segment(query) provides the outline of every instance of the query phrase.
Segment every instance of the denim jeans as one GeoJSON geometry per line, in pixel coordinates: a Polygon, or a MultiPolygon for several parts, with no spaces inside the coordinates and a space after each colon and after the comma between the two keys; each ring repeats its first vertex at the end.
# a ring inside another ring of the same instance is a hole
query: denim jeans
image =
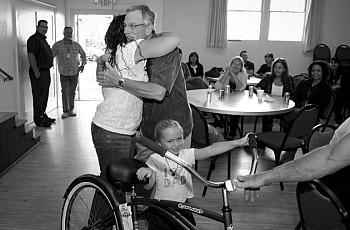
{"type": "Polygon", "coordinates": [[[76,90],[78,81],[78,74],[73,76],[68,76],[60,75],[61,87],[62,96],[62,100],[63,112],[66,113],[70,111],[73,111],[74,107],[74,103],[75,95],[76,90]]]}
{"type": "Polygon", "coordinates": [[[101,174],[102,177],[106,178],[106,168],[110,162],[114,161],[118,161],[119,159],[124,158],[133,157],[135,152],[135,135],[130,136],[112,132],[106,130],[92,123],[91,126],[91,132],[93,141],[96,151],[98,158],[101,174]]]}

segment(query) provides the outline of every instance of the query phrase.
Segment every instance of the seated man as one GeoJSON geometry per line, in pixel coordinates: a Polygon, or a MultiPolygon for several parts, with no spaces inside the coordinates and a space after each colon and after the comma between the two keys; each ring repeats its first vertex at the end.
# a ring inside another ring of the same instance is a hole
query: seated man
{"type": "Polygon", "coordinates": [[[240,58],[241,56],[244,62],[244,66],[246,70],[249,77],[254,75],[254,71],[256,70],[254,70],[255,66],[254,68],[254,63],[253,63],[249,61],[248,62],[248,57],[247,50],[246,52],[245,50],[240,52],[240,58]]]}
{"type": "Polygon", "coordinates": [[[274,60],[273,54],[269,52],[270,53],[265,54],[264,58],[265,60],[265,64],[261,65],[261,66],[255,75],[256,77],[260,78],[264,78],[264,77],[267,72],[271,72],[271,67],[274,60]]]}

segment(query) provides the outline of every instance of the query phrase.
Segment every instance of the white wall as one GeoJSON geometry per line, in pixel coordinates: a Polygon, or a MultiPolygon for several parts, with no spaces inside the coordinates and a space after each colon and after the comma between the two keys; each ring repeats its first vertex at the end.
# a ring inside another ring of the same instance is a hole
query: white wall
{"type": "MultiPolygon", "coordinates": [[[[305,71],[312,59],[312,53],[304,54],[302,50],[303,45],[299,42],[239,41],[228,42],[227,49],[207,48],[207,33],[208,29],[210,0],[164,0],[164,8],[163,29],[167,31],[171,31],[182,37],[183,60],[188,61],[188,54],[192,51],[199,52],[200,60],[204,66],[205,71],[214,66],[224,66],[228,64],[233,56],[238,55],[241,50],[248,50],[249,60],[255,63],[255,67],[257,70],[264,61],[264,54],[269,51],[273,53],[275,57],[283,57],[287,59],[291,74],[297,74],[305,71]]],[[[350,4],[350,0],[326,0],[325,7],[324,21],[322,41],[330,46],[333,55],[337,46],[343,43],[350,45],[350,32],[348,24],[350,20],[349,12],[350,4]]]]}
{"type": "Polygon", "coordinates": [[[136,5],[143,4],[150,6],[156,13],[157,18],[159,19],[156,24],[156,29],[159,30],[162,28],[163,14],[163,0],[117,0],[117,3],[115,5],[111,4],[108,6],[103,6],[94,4],[93,0],[71,0],[67,1],[66,8],[66,22],[73,26],[74,24],[74,14],[81,14],[85,13],[94,14],[112,14],[117,15],[125,13],[126,8],[132,5],[136,5]]]}
{"type": "Polygon", "coordinates": [[[13,38],[15,32],[14,21],[14,13],[13,15],[14,4],[12,0],[1,0],[0,15],[0,67],[13,77],[14,77],[14,81],[9,81],[3,82],[0,76],[0,112],[7,111],[12,112],[16,112],[19,105],[17,97],[17,85],[18,79],[16,75],[15,54],[16,54],[15,47],[15,42],[13,38]]]}

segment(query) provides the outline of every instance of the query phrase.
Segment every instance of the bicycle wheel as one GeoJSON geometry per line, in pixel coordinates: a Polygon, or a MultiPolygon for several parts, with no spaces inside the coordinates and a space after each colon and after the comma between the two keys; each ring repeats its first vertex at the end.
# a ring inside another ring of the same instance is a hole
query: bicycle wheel
{"type": "Polygon", "coordinates": [[[61,230],[73,230],[77,229],[82,230],[97,230],[101,229],[112,230],[117,230],[122,229],[121,220],[118,208],[118,202],[115,200],[111,186],[105,182],[99,177],[92,175],[85,175],[78,178],[74,181],[72,183],[67,190],[65,195],[65,199],[62,211],[61,222],[61,230]]]}

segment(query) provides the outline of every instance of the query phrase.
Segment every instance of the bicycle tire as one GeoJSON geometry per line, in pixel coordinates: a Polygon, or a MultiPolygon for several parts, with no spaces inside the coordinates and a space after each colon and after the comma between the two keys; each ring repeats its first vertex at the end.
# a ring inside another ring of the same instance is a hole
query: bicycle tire
{"type": "Polygon", "coordinates": [[[71,183],[66,192],[64,198],[65,198],[61,216],[61,230],[68,230],[82,229],[86,230],[90,229],[93,230],[101,229],[112,230],[122,230],[123,228],[117,202],[113,194],[113,190],[111,186],[101,178],[97,176],[88,174],[79,177],[71,183]]]}

